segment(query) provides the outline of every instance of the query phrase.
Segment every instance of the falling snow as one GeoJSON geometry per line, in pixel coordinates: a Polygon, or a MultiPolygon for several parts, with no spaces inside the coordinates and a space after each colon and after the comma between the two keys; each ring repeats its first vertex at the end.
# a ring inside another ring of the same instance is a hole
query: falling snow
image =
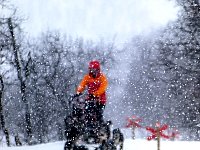
{"type": "MultiPolygon", "coordinates": [[[[99,137],[104,126],[97,123],[97,116],[93,115],[88,121],[85,104],[88,98],[97,99],[101,98],[100,92],[96,90],[108,80],[108,86],[106,90],[107,101],[103,115],[104,121],[112,121],[110,139],[115,137],[113,131],[118,128],[120,140],[124,139],[124,150],[135,149],[155,149],[157,145],[156,140],[160,143],[162,150],[179,148],[184,149],[194,149],[200,146],[198,142],[200,138],[200,40],[200,1],[196,0],[155,0],[151,3],[141,0],[138,4],[135,0],[131,1],[113,0],[112,4],[105,1],[89,5],[82,2],[73,1],[69,3],[60,0],[58,5],[52,0],[47,3],[43,0],[44,6],[35,1],[28,4],[24,0],[17,4],[18,0],[12,1],[0,0],[0,148],[7,150],[63,149],[65,142],[69,140],[68,130],[75,130],[80,127],[84,129],[76,131],[85,134],[81,142],[87,141],[89,137],[84,137],[91,127],[99,137]],[[103,80],[97,75],[93,84],[86,82],[96,92],[88,93],[87,88],[80,95],[76,90],[81,81],[86,74],[90,75],[88,65],[91,60],[99,60],[102,72],[107,77],[103,80]],[[76,113],[83,112],[80,120],[74,117],[74,109],[76,113]],[[152,131],[153,141],[147,141],[149,134],[147,130],[152,131]],[[159,127],[161,123],[166,130],[158,131],[159,127]],[[22,12],[31,17],[27,20],[23,17],[22,12]],[[66,17],[63,12],[69,12],[66,17]],[[68,117],[74,118],[67,121],[68,117]],[[95,130],[94,126],[100,125],[95,130]],[[15,12],[15,6],[19,8],[15,12]],[[127,117],[129,121],[127,126],[127,117]]],[[[99,144],[87,145],[90,150],[99,144]]]]}

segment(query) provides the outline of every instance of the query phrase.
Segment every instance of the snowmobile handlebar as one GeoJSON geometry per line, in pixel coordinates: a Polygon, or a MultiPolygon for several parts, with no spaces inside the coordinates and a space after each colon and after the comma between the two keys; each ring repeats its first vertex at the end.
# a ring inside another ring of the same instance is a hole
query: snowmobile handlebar
{"type": "Polygon", "coordinates": [[[73,99],[74,98],[78,97],[82,95],[82,93],[77,93],[73,95],[73,99]]]}
{"type": "Polygon", "coordinates": [[[69,100],[67,100],[71,103],[75,98],[77,98],[83,94],[81,93],[77,93],[73,95],[70,95],[69,100]]]}

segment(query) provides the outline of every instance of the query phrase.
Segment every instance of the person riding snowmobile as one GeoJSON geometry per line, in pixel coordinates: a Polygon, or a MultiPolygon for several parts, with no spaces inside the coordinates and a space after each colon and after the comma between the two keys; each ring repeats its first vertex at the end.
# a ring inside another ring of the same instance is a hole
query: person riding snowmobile
{"type": "Polygon", "coordinates": [[[106,91],[108,84],[107,78],[101,71],[100,65],[99,61],[95,61],[97,60],[89,62],[89,68],[88,66],[89,73],[85,75],[77,88],[76,93],[77,96],[81,95],[83,91],[87,88],[88,95],[85,101],[86,104],[85,109],[86,117],[86,121],[91,121],[91,115],[88,114],[96,114],[96,120],[99,124],[103,123],[103,113],[106,103],[106,91]]]}

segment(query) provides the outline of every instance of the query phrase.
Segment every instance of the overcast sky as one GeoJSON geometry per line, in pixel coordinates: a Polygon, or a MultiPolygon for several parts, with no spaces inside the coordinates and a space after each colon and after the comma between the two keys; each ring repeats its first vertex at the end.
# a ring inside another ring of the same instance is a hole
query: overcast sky
{"type": "Polygon", "coordinates": [[[91,39],[95,40],[101,38],[110,39],[116,36],[119,41],[124,41],[136,34],[141,33],[145,34],[152,30],[162,26],[166,25],[168,21],[176,19],[177,9],[173,0],[169,1],[170,0],[11,0],[14,5],[18,7],[19,14],[29,19],[23,25],[25,29],[31,36],[37,36],[39,33],[48,29],[55,29],[73,36],[74,37],[81,36],[87,39],[91,39]]]}

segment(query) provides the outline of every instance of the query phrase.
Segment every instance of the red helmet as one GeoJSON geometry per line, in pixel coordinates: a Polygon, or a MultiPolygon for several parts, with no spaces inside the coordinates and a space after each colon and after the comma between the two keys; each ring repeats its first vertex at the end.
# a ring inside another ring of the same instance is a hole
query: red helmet
{"type": "Polygon", "coordinates": [[[100,65],[99,61],[98,61],[94,60],[96,61],[91,61],[89,64],[89,75],[94,78],[101,76],[100,75],[100,65]]]}
{"type": "Polygon", "coordinates": [[[89,69],[99,69],[100,71],[100,65],[99,61],[94,60],[96,61],[91,61],[89,64],[89,69]]]}

